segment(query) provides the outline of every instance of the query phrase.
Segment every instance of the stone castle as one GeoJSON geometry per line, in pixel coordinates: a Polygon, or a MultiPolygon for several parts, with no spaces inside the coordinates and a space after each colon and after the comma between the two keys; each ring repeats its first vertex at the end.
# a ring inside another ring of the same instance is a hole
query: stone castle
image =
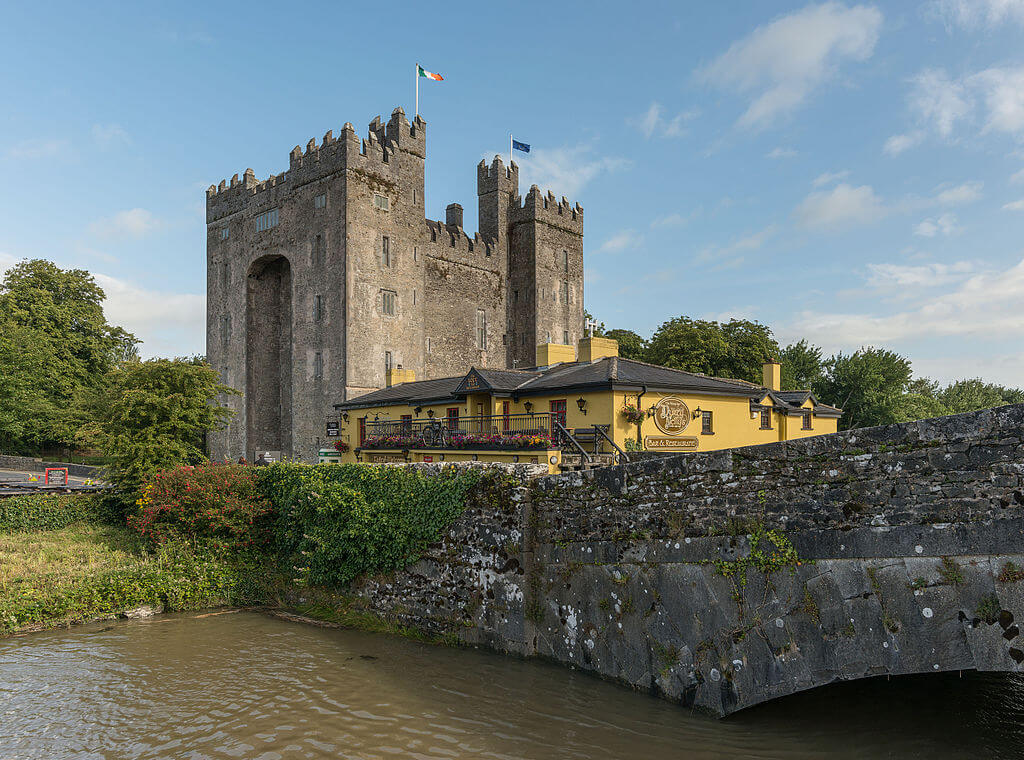
{"type": "Polygon", "coordinates": [[[255,451],[271,451],[300,459],[311,460],[326,440],[323,420],[333,404],[408,378],[429,379],[464,373],[469,367],[500,368],[533,367],[538,343],[575,344],[583,332],[583,209],[534,186],[521,198],[516,163],[480,162],[477,168],[478,232],[471,237],[464,230],[462,206],[448,204],[445,222],[425,219],[424,178],[427,124],[418,115],[411,124],[399,107],[385,125],[378,116],[369,124],[367,139],[360,139],[349,122],[336,139],[331,132],[291,151],[288,171],[259,182],[251,169],[207,189],[207,358],[226,384],[243,392],[221,400],[237,412],[228,427],[209,436],[210,455],[216,459],[252,457],[255,451]]]}

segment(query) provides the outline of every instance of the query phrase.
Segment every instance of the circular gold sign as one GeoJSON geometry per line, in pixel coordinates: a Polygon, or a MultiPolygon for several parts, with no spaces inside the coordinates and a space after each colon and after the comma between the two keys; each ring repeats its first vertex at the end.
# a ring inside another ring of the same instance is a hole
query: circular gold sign
{"type": "Polygon", "coordinates": [[[691,418],[690,412],[687,406],[679,397],[669,396],[660,400],[654,408],[653,418],[658,429],[669,436],[677,436],[684,432],[688,426],[691,418]]]}

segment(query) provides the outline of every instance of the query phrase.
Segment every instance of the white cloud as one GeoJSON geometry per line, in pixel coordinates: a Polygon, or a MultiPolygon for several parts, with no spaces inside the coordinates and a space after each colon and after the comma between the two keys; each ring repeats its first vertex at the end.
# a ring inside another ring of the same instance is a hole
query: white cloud
{"type": "Polygon", "coordinates": [[[1,251],[0,252],[0,280],[8,270],[13,267],[20,260],[11,255],[1,251]]]}
{"type": "Polygon", "coordinates": [[[728,50],[697,73],[699,80],[717,87],[751,95],[753,99],[739,121],[740,126],[754,128],[763,127],[801,106],[811,93],[832,79],[845,61],[865,61],[874,51],[883,19],[882,13],[875,7],[861,5],[848,7],[837,2],[826,2],[818,5],[811,5],[759,27],[746,37],[732,44],[728,50]]]}
{"type": "Polygon", "coordinates": [[[145,356],[197,354],[205,354],[205,295],[177,293],[150,290],[97,272],[94,277],[105,293],[104,312],[109,323],[121,326],[143,341],[142,352],[145,356]]]}
{"type": "Polygon", "coordinates": [[[812,187],[819,187],[839,181],[849,176],[850,172],[847,170],[836,172],[826,172],[821,174],[812,181],[812,187]]]}
{"type": "Polygon", "coordinates": [[[94,124],[91,130],[93,138],[101,147],[111,147],[117,144],[124,144],[130,142],[127,132],[118,124],[110,123],[112,124],[94,124]]]}
{"type": "Polygon", "coordinates": [[[162,223],[148,210],[140,208],[135,208],[118,212],[110,217],[104,218],[90,224],[89,229],[90,233],[96,236],[104,238],[140,238],[160,227],[162,223]]]}
{"type": "Polygon", "coordinates": [[[1004,210],[1017,211],[1024,211],[1024,199],[1019,200],[1011,202],[1006,204],[1002,207],[1004,210]]]}
{"type": "Polygon", "coordinates": [[[629,168],[632,164],[626,159],[610,157],[598,157],[593,155],[594,149],[592,144],[577,144],[579,145],[547,149],[543,148],[533,149],[520,166],[520,192],[525,195],[524,189],[536,184],[544,191],[550,190],[575,199],[584,186],[601,174],[629,168]]]}
{"type": "Polygon", "coordinates": [[[32,159],[53,158],[64,154],[70,149],[70,143],[65,139],[51,139],[38,138],[27,140],[10,147],[5,154],[10,158],[17,159],[32,159]]]}
{"type": "Polygon", "coordinates": [[[718,269],[730,268],[738,266],[746,260],[745,254],[761,249],[766,242],[777,233],[778,229],[773,223],[756,232],[740,238],[725,246],[710,246],[697,254],[695,261],[700,263],[715,262],[718,269]]]}
{"type": "Polygon", "coordinates": [[[919,236],[931,238],[938,235],[949,236],[959,232],[963,229],[958,227],[956,216],[950,213],[946,213],[934,218],[929,218],[924,220],[917,225],[914,230],[914,234],[919,236]]]}
{"type": "Polygon", "coordinates": [[[766,154],[766,157],[770,159],[782,159],[795,157],[799,153],[794,149],[780,146],[775,148],[766,154]]]}
{"type": "Polygon", "coordinates": [[[918,130],[910,133],[891,136],[886,142],[883,147],[885,153],[893,156],[898,155],[911,148],[921,143],[924,137],[924,132],[918,130]]]}
{"type": "Polygon", "coordinates": [[[951,264],[933,263],[921,265],[883,264],[869,264],[867,268],[868,274],[867,282],[870,287],[883,291],[890,290],[914,294],[922,290],[934,288],[962,281],[968,277],[975,269],[974,265],[966,260],[951,264]]]}
{"type": "MultiPolygon", "coordinates": [[[[1006,270],[989,270],[962,277],[963,272],[940,270],[937,265],[917,272],[916,268],[878,265],[868,271],[868,280],[877,286],[880,278],[887,278],[900,288],[903,298],[918,301],[912,307],[893,313],[827,313],[807,311],[801,313],[789,330],[814,342],[851,348],[872,344],[884,344],[908,339],[974,336],[988,340],[1018,339],[1024,336],[1024,312],[1018,306],[1024,299],[1024,260],[1006,270]],[[944,282],[956,284],[950,291],[936,294],[935,287],[944,282]]],[[[957,267],[968,266],[962,262],[957,267]]]]}
{"type": "Polygon", "coordinates": [[[983,183],[976,181],[970,181],[957,186],[940,191],[936,197],[936,201],[942,205],[958,205],[973,202],[980,199],[983,183]]]}
{"type": "Polygon", "coordinates": [[[1010,178],[1010,183],[1024,183],[1024,168],[1012,174],[1010,178]]]}
{"type": "Polygon", "coordinates": [[[627,229],[618,232],[608,239],[597,248],[593,253],[617,253],[637,247],[642,241],[642,236],[638,235],[635,230],[627,229]]]}
{"type": "Polygon", "coordinates": [[[688,215],[684,215],[677,212],[672,213],[653,219],[650,225],[653,229],[659,228],[680,227],[689,223],[701,210],[700,206],[688,215]]]}
{"type": "Polygon", "coordinates": [[[885,216],[887,210],[881,200],[870,186],[854,187],[846,183],[841,183],[831,190],[811,192],[794,212],[797,222],[802,226],[809,228],[837,228],[853,224],[866,224],[874,222],[885,216]]]}
{"type": "Polygon", "coordinates": [[[652,102],[647,111],[640,118],[627,120],[639,129],[645,138],[650,138],[656,134],[665,137],[681,137],[687,134],[686,124],[698,116],[700,111],[693,109],[684,111],[667,120],[663,114],[663,108],[659,102],[652,102]]]}
{"type": "Polygon", "coordinates": [[[955,139],[960,126],[972,126],[982,134],[993,132],[1004,133],[1019,138],[1024,137],[1024,67],[993,67],[958,78],[953,78],[942,69],[927,69],[912,78],[908,103],[911,113],[922,129],[903,135],[893,136],[886,144],[886,152],[894,155],[922,142],[924,135],[923,129],[930,129],[944,139],[955,139]]]}
{"type": "Polygon", "coordinates": [[[974,29],[985,26],[996,27],[1007,21],[1024,24],[1024,0],[935,0],[927,6],[931,14],[937,16],[945,22],[948,29],[955,25],[969,29],[974,29]]]}

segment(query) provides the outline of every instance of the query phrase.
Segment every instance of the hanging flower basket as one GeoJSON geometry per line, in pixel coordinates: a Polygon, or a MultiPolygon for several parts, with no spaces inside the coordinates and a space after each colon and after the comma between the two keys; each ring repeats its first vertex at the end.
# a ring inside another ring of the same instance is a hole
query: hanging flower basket
{"type": "Polygon", "coordinates": [[[349,451],[350,447],[348,443],[340,440],[334,442],[334,447],[337,452],[341,453],[345,453],[349,451]]]}
{"type": "Polygon", "coordinates": [[[640,424],[646,419],[651,416],[653,410],[643,410],[632,404],[625,404],[621,411],[622,415],[629,424],[634,425],[640,424]]]}

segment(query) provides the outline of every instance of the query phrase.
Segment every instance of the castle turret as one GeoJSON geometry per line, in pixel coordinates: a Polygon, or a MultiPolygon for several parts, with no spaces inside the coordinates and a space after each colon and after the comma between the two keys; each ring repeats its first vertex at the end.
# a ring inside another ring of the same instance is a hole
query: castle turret
{"type": "Polygon", "coordinates": [[[496,156],[489,167],[482,159],[478,165],[478,228],[482,236],[494,238],[499,241],[499,248],[503,249],[502,241],[506,239],[508,232],[509,210],[513,200],[518,194],[518,166],[513,162],[506,168],[500,157],[496,156]]]}

